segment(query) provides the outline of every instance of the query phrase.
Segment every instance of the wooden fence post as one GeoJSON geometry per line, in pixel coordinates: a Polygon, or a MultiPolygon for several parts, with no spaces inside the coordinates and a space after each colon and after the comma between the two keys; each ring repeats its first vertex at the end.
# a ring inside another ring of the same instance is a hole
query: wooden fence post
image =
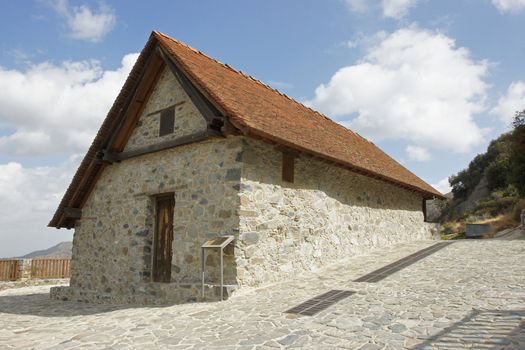
{"type": "Polygon", "coordinates": [[[23,280],[32,278],[31,277],[31,265],[32,259],[24,259],[20,260],[21,267],[20,268],[20,273],[18,278],[23,280]]]}

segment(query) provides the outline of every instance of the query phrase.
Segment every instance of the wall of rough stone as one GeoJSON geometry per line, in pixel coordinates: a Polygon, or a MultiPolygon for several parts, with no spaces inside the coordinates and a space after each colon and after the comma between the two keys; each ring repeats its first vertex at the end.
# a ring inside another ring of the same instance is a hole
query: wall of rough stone
{"type": "Polygon", "coordinates": [[[240,236],[238,253],[236,257],[238,284],[253,286],[289,278],[303,271],[309,271],[352,255],[361,254],[371,249],[404,241],[432,238],[432,224],[423,223],[422,200],[420,195],[362,175],[303,156],[295,160],[295,183],[284,183],[281,178],[282,153],[269,144],[250,139],[244,139],[240,199],[240,236]]]}
{"type": "Polygon", "coordinates": [[[134,150],[138,148],[151,145],[160,142],[174,139],[197,132],[206,130],[207,124],[205,119],[192,102],[180,83],[167,66],[162,72],[157,83],[154,88],[148,101],[142,112],[140,117],[124,150],[125,151],[134,150]],[[160,117],[160,110],[176,105],[175,110],[175,114],[174,133],[159,137],[160,117]]]}
{"type": "MultiPolygon", "coordinates": [[[[56,298],[70,298],[89,301],[106,301],[130,303],[159,303],[196,300],[200,283],[200,245],[207,239],[222,235],[238,235],[238,217],[235,213],[238,206],[238,191],[240,184],[240,168],[239,155],[242,146],[238,137],[218,138],[126,160],[106,168],[84,206],[81,219],[77,222],[73,242],[71,290],[55,294],[56,298]],[[174,229],[172,272],[172,284],[151,283],[152,250],[154,235],[154,195],[168,192],[175,192],[174,229]]],[[[217,254],[209,254],[206,260],[207,283],[219,283],[219,262],[217,254]]],[[[232,248],[225,255],[225,283],[230,284],[236,283],[236,272],[232,248]]]]}
{"type": "MultiPolygon", "coordinates": [[[[176,302],[196,300],[200,283],[200,246],[207,239],[222,235],[237,235],[239,223],[238,215],[240,176],[242,143],[239,137],[215,137],[207,140],[129,159],[106,167],[83,207],[81,219],[76,223],[73,245],[71,287],[53,290],[52,297],[60,299],[74,299],[94,302],[155,303],[176,302]],[[151,283],[152,250],[154,235],[154,195],[172,192],[175,197],[172,284],[151,283]]],[[[166,70],[162,75],[143,111],[126,150],[132,149],[206,129],[206,123],[170,71],[166,70]],[[158,133],[159,114],[148,114],[179,102],[185,102],[176,109],[175,134],[159,138],[158,133]]],[[[209,253],[206,259],[206,283],[219,283],[219,254],[209,253]]],[[[236,272],[233,247],[225,250],[225,283],[232,284],[236,282],[236,272]]]]}

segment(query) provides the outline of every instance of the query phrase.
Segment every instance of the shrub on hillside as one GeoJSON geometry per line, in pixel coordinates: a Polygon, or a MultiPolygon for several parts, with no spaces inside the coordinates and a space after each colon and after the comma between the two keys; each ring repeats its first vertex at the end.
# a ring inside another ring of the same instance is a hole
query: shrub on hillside
{"type": "Polygon", "coordinates": [[[495,216],[511,211],[513,207],[514,207],[518,200],[516,197],[504,197],[500,198],[491,198],[480,202],[473,211],[475,215],[480,216],[486,215],[487,216],[495,216]]]}
{"type": "Polygon", "coordinates": [[[486,152],[478,155],[470,162],[468,167],[449,178],[449,182],[452,187],[454,198],[459,200],[466,199],[474,190],[484,175],[487,177],[489,190],[503,189],[508,186],[509,180],[509,161],[511,145],[511,133],[505,133],[496,139],[490,142],[486,152]]]}
{"type": "Polygon", "coordinates": [[[510,172],[509,177],[510,181],[516,188],[521,197],[525,197],[525,110],[517,113],[513,124],[514,128],[511,136],[510,166],[510,172]]]}

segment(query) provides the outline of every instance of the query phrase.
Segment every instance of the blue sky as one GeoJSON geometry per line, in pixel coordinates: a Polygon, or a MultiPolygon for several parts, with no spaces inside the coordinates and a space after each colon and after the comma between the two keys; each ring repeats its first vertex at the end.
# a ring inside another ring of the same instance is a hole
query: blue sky
{"type": "Polygon", "coordinates": [[[475,154],[482,152],[492,138],[507,130],[514,111],[525,108],[525,36],[521,35],[525,17],[525,0],[368,0],[170,1],[131,2],[40,0],[4,2],[0,18],[0,96],[0,257],[20,254],[71,238],[72,232],[45,228],[78,163],[152,30],[159,30],[260,79],[361,133],[422,178],[446,191],[446,178],[466,166],[475,154]]]}

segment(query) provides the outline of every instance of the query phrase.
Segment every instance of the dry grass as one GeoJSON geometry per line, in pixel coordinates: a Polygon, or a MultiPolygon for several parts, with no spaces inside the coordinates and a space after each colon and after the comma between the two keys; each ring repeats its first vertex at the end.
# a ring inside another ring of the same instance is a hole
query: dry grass
{"type": "MultiPolygon", "coordinates": [[[[490,224],[492,228],[491,232],[484,236],[484,238],[491,238],[497,233],[503,230],[513,228],[519,226],[521,211],[525,209],[525,197],[515,202],[515,203],[512,207],[507,209],[504,213],[500,213],[494,216],[485,218],[479,217],[474,217],[474,223],[485,224],[490,224]]],[[[443,223],[441,233],[442,239],[456,239],[464,237],[465,227],[466,224],[469,220],[469,216],[467,215],[460,220],[443,223]]],[[[473,218],[470,217],[471,221],[473,218]]]]}
{"type": "Polygon", "coordinates": [[[512,213],[508,213],[491,218],[479,221],[478,223],[483,224],[490,224],[492,228],[490,233],[483,236],[483,238],[492,238],[497,233],[503,230],[513,228],[519,226],[519,221],[514,219],[512,213]]]}

